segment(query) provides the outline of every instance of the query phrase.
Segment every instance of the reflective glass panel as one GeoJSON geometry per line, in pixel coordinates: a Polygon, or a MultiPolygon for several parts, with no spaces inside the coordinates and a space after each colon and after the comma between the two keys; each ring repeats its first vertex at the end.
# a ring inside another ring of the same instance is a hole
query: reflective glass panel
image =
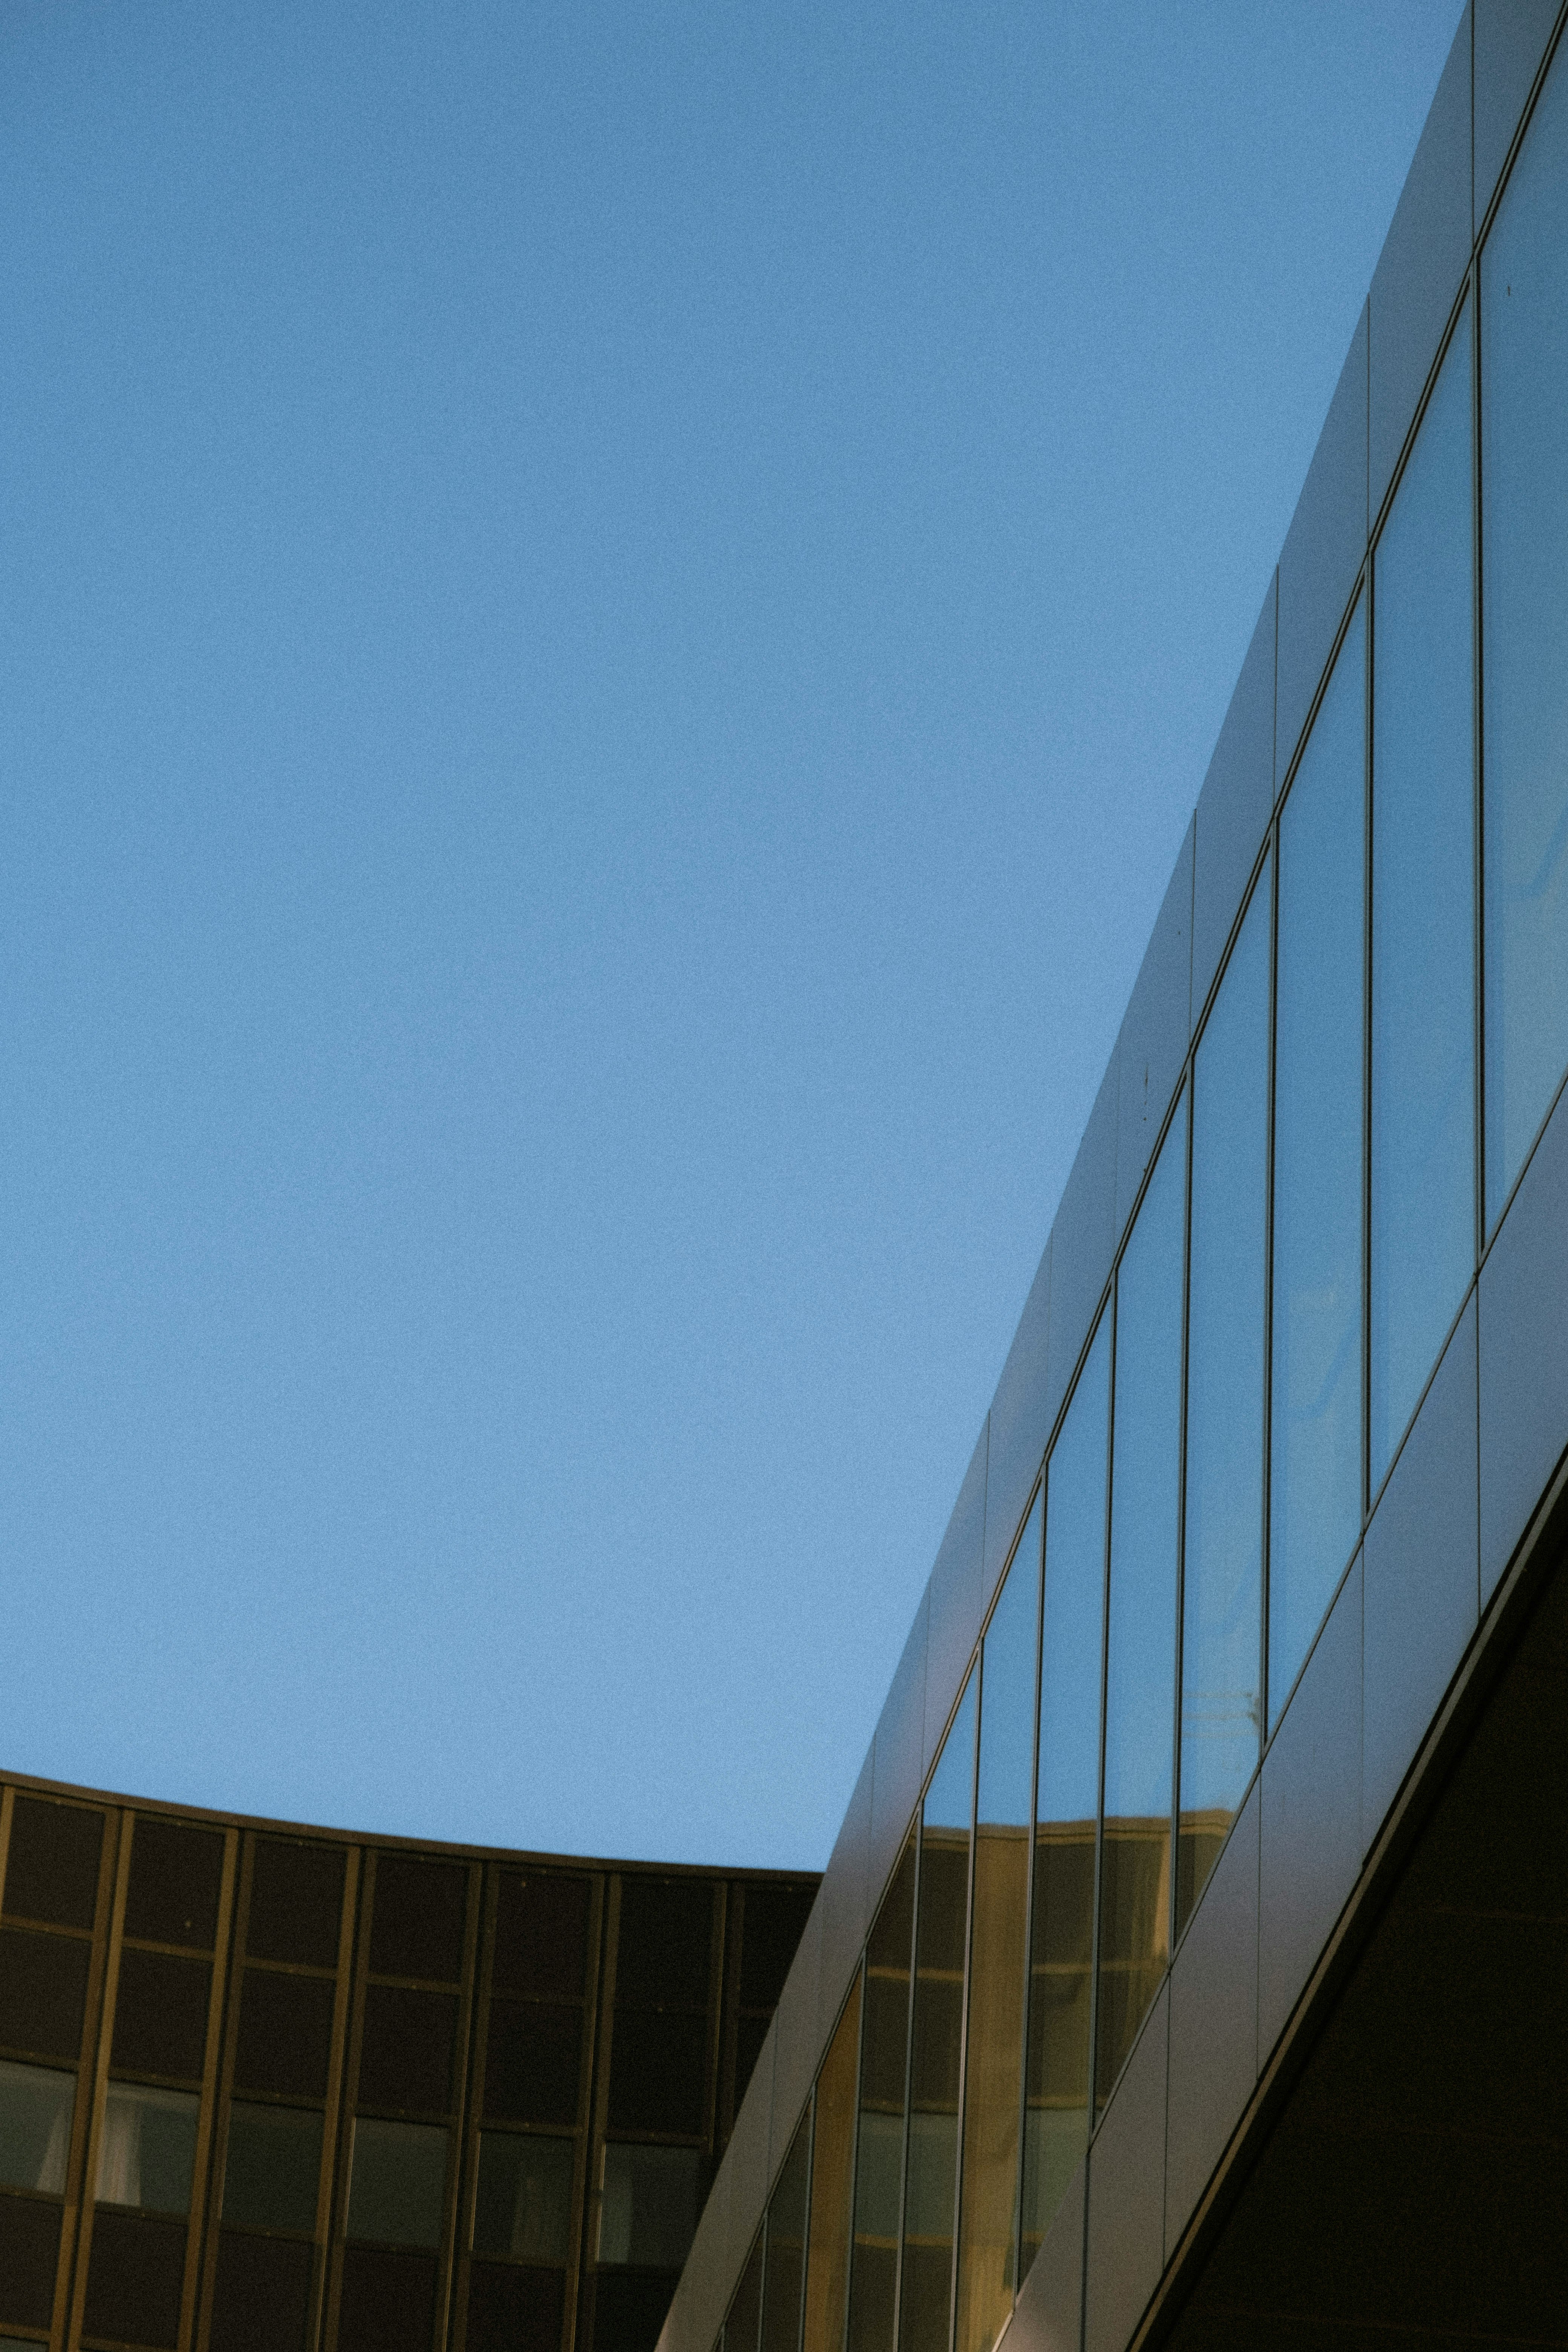
{"type": "Polygon", "coordinates": [[[1183,1312],[1186,1179],[1186,1101],[1183,1096],[1125,1249],[1117,1281],[1112,1467],[1096,2077],[1097,2103],[1103,2105],[1161,1980],[1169,1958],[1180,1496],[1183,1312]]]}
{"type": "Polygon", "coordinates": [[[1496,1220],[1568,1062],[1568,414],[1563,393],[1568,379],[1568,66],[1561,52],[1552,68],[1484,249],[1481,279],[1481,383],[1486,1200],[1489,1227],[1496,1220]]]}
{"type": "Polygon", "coordinates": [[[74,2108],[76,2078],[72,2072],[0,2062],[0,2186],[63,2195],[74,2108]]]}
{"type": "Polygon", "coordinates": [[[850,2352],[889,2352],[893,2342],[902,2168],[904,2098],[908,2064],[910,1972],[916,1853],[912,1838],[906,1845],[868,1938],[866,1959],[847,2341],[850,2352]]]}
{"type": "Polygon", "coordinates": [[[1102,1319],[1047,1467],[1034,1879],[1033,1883],[1020,2274],[1025,2275],[1085,2148],[1088,2130],[1096,1832],[1098,1813],[1110,1392],[1110,1317],[1102,1319]]]}
{"type": "Polygon", "coordinates": [[[1264,866],[1195,1055],[1193,1105],[1179,1822],[1176,1903],[1178,1933],[1205,1884],[1258,1761],[1261,1733],[1264,1360],[1266,1322],[1271,873],[1264,866]]]}
{"type": "Polygon", "coordinates": [[[114,2082],[108,2084],[95,2190],[100,2202],[176,2213],[189,2210],[196,2141],[198,2101],[195,2095],[114,2082]]]}
{"type": "Polygon", "coordinates": [[[726,2324],[724,2341],[726,2352],[757,2352],[760,2329],[763,2253],[762,2235],[760,2231],[734,2294],[726,2324]]]}
{"type": "Polygon", "coordinates": [[[683,2264],[697,2226],[700,2152],[697,2148],[610,2143],[604,2149],[601,2210],[597,2258],[601,2265],[621,2264],[675,2269],[683,2264]]]}
{"type": "Polygon", "coordinates": [[[1362,1268],[1365,741],[1363,605],[1351,622],[1280,821],[1277,974],[1268,1659],[1269,1721],[1277,1719],[1350,1557],[1362,1523],[1362,1268]]]}
{"type": "MultiPolygon", "coordinates": [[[[565,2263],[570,2241],[574,2146],[571,2139],[484,2131],[480,2136],[473,2241],[476,2253],[510,2256],[544,2265],[565,2263]]],[[[624,2233],[629,2226],[629,2214],[616,2213],[616,2228],[624,2233]]]]}
{"type": "Polygon", "coordinates": [[[900,2352],[947,2352],[952,2296],[971,1830],[974,1798],[977,1679],[973,1673],[936,1765],[922,1809],[918,1889],[910,2106],[899,2326],[900,2352]]]}
{"type": "Polygon", "coordinates": [[[1370,1378],[1370,1479],[1378,1486],[1468,1285],[1475,1262],[1475,1102],[1472,455],[1469,316],[1468,307],[1456,331],[1376,551],[1373,664],[1370,1378]]]}
{"type": "Polygon", "coordinates": [[[347,2232],[349,2238],[370,2242],[433,2249],[440,2241],[447,2137],[442,2126],[393,2122],[360,2116],[354,2120],[347,2232]]]}
{"type": "Polygon", "coordinates": [[[848,2272],[849,2202],[859,2035],[858,1987],[845,2010],[824,2060],[816,2088],[805,2328],[805,2352],[842,2352],[848,2272]]]}
{"type": "Polygon", "coordinates": [[[957,2352],[988,2352],[1012,2311],[1020,2147],[1024,1999],[1027,1956],[1027,1889],[1037,1686],[1043,1500],[1037,1497],[984,1637],[982,1660],[981,1717],[965,2062],[957,2324],[957,2352]]]}
{"type": "Polygon", "coordinates": [[[766,2230],[762,2339],[763,2352],[797,2352],[800,2336],[810,2159],[809,2116],[797,2129],[769,2205],[766,2230]]]}
{"type": "Polygon", "coordinates": [[[236,2102],[230,2108],[225,2167],[222,2213],[225,2223],[310,2235],[315,2226],[321,2170],[322,2120],[321,2112],[236,2102]]]}

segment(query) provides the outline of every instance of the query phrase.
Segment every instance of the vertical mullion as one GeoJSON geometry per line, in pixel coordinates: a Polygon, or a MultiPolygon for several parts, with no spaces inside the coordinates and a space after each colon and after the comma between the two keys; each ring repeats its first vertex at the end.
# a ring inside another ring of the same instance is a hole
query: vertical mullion
{"type": "Polygon", "coordinates": [[[1173,1958],[1178,1915],[1179,1836],[1184,1642],[1184,1556],[1191,1265],[1192,1176],[1195,1095],[1195,1061],[1190,1038],[1184,1076],[1185,1095],[1185,1150],[1183,1233],[1183,1290],[1180,1344],[1180,1387],[1175,1596],[1175,1629],[1172,1727],[1172,1788],[1170,1815],[1170,1866],[1168,1874],[1167,1965],[1173,1958]]]}
{"type": "Polygon", "coordinates": [[[1471,317],[1472,742],[1474,1001],[1474,1046],[1475,1264],[1479,1265],[1486,1246],[1489,1213],[1486,1194],[1486,1058],[1485,826],[1483,623],[1482,533],[1484,488],[1481,458],[1483,386],[1481,366],[1481,258],[1478,249],[1469,274],[1471,317]]]}
{"type": "Polygon", "coordinates": [[[1269,953],[1266,1129],[1265,1279],[1263,1358],[1264,1380],[1260,1540],[1262,1563],[1258,1675],[1260,1697],[1259,1753],[1270,1736],[1272,1700],[1268,1677],[1272,1566],[1271,1536],[1272,1402],[1275,1205],[1275,1102],[1277,1069],[1278,972],[1281,853],[1279,810],[1277,806],[1270,824],[1268,845],[1269,953]]]}
{"type": "Polygon", "coordinates": [[[1027,1829],[1028,1853],[1026,1872],[1022,2031],[1018,2101],[1019,2128],[1013,2217],[1013,2284],[1015,2305],[1021,2275],[1022,2250],[1023,2188],[1027,2160],[1027,2091],[1032,2001],[1034,1898],[1037,1835],[1041,1678],[1043,1670],[1043,1616],[1046,1514],[1046,1471],[1042,1472],[1037,1493],[1040,1507],[1040,1535],[1036,1570],[1036,1672],[1034,1685],[1031,1777],[1027,1829]]]}
{"type": "Polygon", "coordinates": [[[963,1947],[964,1959],[961,1993],[960,2042],[955,2123],[955,2173],[952,2228],[952,2254],[950,2268],[949,2312],[945,2341],[951,2348],[954,2340],[961,2240],[965,2106],[974,1901],[979,1752],[984,1703],[984,1634],[970,1669],[975,1684],[975,1716],[971,1755],[971,1800],[966,1886],[966,1914],[963,1947]]]}
{"type": "Polygon", "coordinates": [[[1370,1502],[1370,1472],[1373,1052],[1373,746],[1375,643],[1374,564],[1370,548],[1364,561],[1362,592],[1364,600],[1363,641],[1363,1017],[1362,1286],[1360,1465],[1362,1480],[1358,1535],[1364,1530],[1370,1502]]]}
{"type": "Polygon", "coordinates": [[[1101,1645],[1100,1685],[1099,1736],[1089,2024],[1088,2137],[1092,2137],[1096,2123],[1099,2093],[1098,2072],[1098,2038],[1100,1979],[1106,1740],[1108,1697],[1110,1588],[1115,1414],[1119,1267],[1113,1273],[1106,1312],[1110,1316],[1102,1544],[1101,1645]]]}
{"type": "Polygon", "coordinates": [[[894,2288],[890,2352],[898,2352],[901,2319],[902,2279],[911,2111],[913,2056],[913,2033],[918,1978],[919,1934],[924,1836],[923,1796],[917,1809],[915,1830],[915,1853],[906,2012],[906,2051],[897,2231],[894,2252],[894,2288]]]}

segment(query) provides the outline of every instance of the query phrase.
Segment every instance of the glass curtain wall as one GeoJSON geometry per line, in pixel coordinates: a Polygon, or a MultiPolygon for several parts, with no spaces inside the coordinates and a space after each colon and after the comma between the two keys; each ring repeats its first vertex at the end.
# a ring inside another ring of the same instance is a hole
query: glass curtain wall
{"type": "Polygon", "coordinates": [[[800,2342],[811,2150],[810,2109],[795,2133],[769,2205],[766,2226],[760,2352],[796,2352],[800,2342]]]}
{"type": "Polygon", "coordinates": [[[1169,1956],[1182,1430],[1183,1320],[1185,1247],[1187,1120],[1184,1095],[1169,1129],[1125,1250],[1116,1285],[1116,1328],[1096,2060],[1096,2104],[1102,2108],[1163,1976],[1169,1956]]]}
{"type": "Polygon", "coordinates": [[[1558,51],[1483,252],[1481,276],[1481,490],[1483,583],[1486,1172],[1487,1227],[1496,1223],[1568,1063],[1568,71],[1563,50],[1558,51]]]}
{"type": "Polygon", "coordinates": [[[1264,1423],[1268,1210],[1269,1014],[1272,876],[1266,862],[1198,1046],[1194,1074],[1176,1931],[1179,1935],[1209,1874],[1258,1759],[1261,1736],[1264,1423]]]}
{"type": "Polygon", "coordinates": [[[820,2070],[816,2088],[805,2326],[805,2352],[842,2352],[848,2278],[851,2183],[860,2018],[859,1986],[856,1987],[839,2021],[820,2070]]]}
{"type": "Polygon", "coordinates": [[[914,1912],[915,1846],[912,1835],[906,1846],[871,1930],[866,1955],[847,2335],[848,2352],[892,2352],[896,2310],[898,2243],[902,2187],[903,2122],[908,2066],[911,1948],[914,1912]]]}
{"type": "Polygon", "coordinates": [[[1360,1529],[1363,1500],[1363,1189],[1365,873],[1365,599],[1351,621],[1280,819],[1275,1061],[1274,1232],[1268,1595],[1268,1715],[1277,1720],[1350,1557],[1360,1529]]]}
{"type": "Polygon", "coordinates": [[[1088,2131],[1109,1441],[1110,1318],[1104,1315],[1047,1466],[1027,2042],[1020,2278],[1026,2274],[1086,2146],[1088,2131]]]}
{"type": "Polygon", "coordinates": [[[1037,1495],[994,1608],[982,1651],[981,1706],[964,2098],[956,2339],[957,2352],[989,2352],[1011,2312],[1016,2276],[1025,1989],[1027,1960],[1027,1906],[1044,1498],[1037,1495]]]}
{"type": "Polygon", "coordinates": [[[972,1825],[973,1815],[978,1677],[972,1674],[939,1758],[922,1808],[920,1843],[903,2239],[898,2329],[900,2352],[947,2352],[951,2324],[972,1825]]]}
{"type": "Polygon", "coordinates": [[[1476,1252],[1474,772],[1471,319],[1467,306],[1453,338],[1376,551],[1373,611],[1369,1473],[1374,1491],[1414,1408],[1474,1268],[1476,1252]]]}

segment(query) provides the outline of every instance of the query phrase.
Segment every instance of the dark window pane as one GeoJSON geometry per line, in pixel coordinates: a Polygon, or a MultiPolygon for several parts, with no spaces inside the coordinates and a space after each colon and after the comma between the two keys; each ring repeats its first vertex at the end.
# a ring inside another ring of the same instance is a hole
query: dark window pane
{"type": "Polygon", "coordinates": [[[1564,430],[1563,387],[1568,377],[1568,66],[1561,53],[1552,68],[1484,249],[1481,281],[1481,394],[1485,947],[1485,1176],[1488,1227],[1495,1223],[1568,1062],[1568,431],[1564,430]]]}
{"type": "Polygon", "coordinates": [[[465,2352],[559,2352],[563,2319],[565,2280],[562,2270],[476,2262],[470,2266],[465,2352]]]}
{"type": "Polygon", "coordinates": [[[608,2118],[613,2128],[697,2136],[702,2131],[706,2101],[707,2020],[700,2015],[617,2012],[614,2020],[608,2118]]]}
{"type": "Polygon", "coordinates": [[[310,2245],[251,2237],[226,2229],[220,2231],[209,2352],[303,2352],[310,2315],[315,2252],[310,2245]]]}
{"type": "Polygon", "coordinates": [[[134,1822],[124,1933],[134,1939],[179,1945],[209,1951],[215,1942],[224,1852],[223,1835],[172,1822],[139,1816],[134,1822]]]}
{"type": "Polygon", "coordinates": [[[427,1862],[384,1853],[377,1856],[369,1965],[373,1973],[455,1982],[461,1974],[468,1874],[462,1865],[427,1862]]]}
{"type": "Polygon", "coordinates": [[[311,2233],[315,2227],[321,2169],[323,2119],[319,2111],[236,2103],[230,2108],[224,2179],[222,2217],[225,2223],[265,2230],[311,2233]]]}
{"type": "Polygon", "coordinates": [[[653,2352],[672,2299],[679,2273],[644,2274],[611,2272],[596,2275],[594,2284],[592,2352],[653,2352]]]}
{"type": "Polygon", "coordinates": [[[61,2207],[31,2200],[0,2196],[0,2320],[17,2325],[48,2328],[52,2313],[62,2219],[61,2207]]]}
{"type": "Polygon", "coordinates": [[[1266,866],[1246,916],[1195,1056],[1193,1119],[1184,1580],[1184,1619],[1177,1932],[1194,1904],[1256,1768],[1261,1738],[1264,1351],[1266,1328],[1271,877],[1266,866]]]}
{"type": "Polygon", "coordinates": [[[445,2113],[450,2104],[452,2056],[457,2018],[456,1996],[373,1984],[367,1988],[360,2065],[358,2104],[445,2113]]]}
{"type": "Polygon", "coordinates": [[[476,2253],[510,2256],[539,2263],[565,2263],[570,2251],[574,2142],[567,2140],[485,2131],[480,2137],[473,2244],[476,2253]]]}
{"type": "Polygon", "coordinates": [[[0,1928],[0,2044],[74,2062],[79,2053],[90,1945],[76,1939],[0,1928]]]}
{"type": "Polygon", "coordinates": [[[710,1882],[689,1879],[674,1880],[628,1875],[622,1878],[616,1982],[616,2004],[645,2008],[665,2006],[706,2007],[709,1993],[714,1890],[710,1882]]]}
{"type": "Polygon", "coordinates": [[[1365,740],[1365,603],[1352,619],[1280,820],[1276,998],[1273,1296],[1268,1578],[1268,1719],[1276,1721],[1349,1559],[1361,1525],[1363,1465],[1363,1139],[1365,740]]]}
{"type": "Polygon", "coordinates": [[[330,2063],[334,1990],[330,1979],[286,1976],[250,1967],[244,1971],[234,2080],[237,2089],[305,2097],[324,2096],[330,2063]]]}
{"type": "Polygon", "coordinates": [[[111,2081],[108,2087],[98,2162],[96,2194],[100,2203],[182,2214],[189,2210],[194,2169],[199,2103],[195,2095],[111,2081]]]}
{"type": "Polygon", "coordinates": [[[744,1885],[740,2000],[742,2007],[775,2009],[815,1899],[815,1890],[751,1881],[744,1885]]]}
{"type": "Polygon", "coordinates": [[[1104,1775],[1104,1823],[1096,2099],[1103,2106],[1169,1958],[1169,1906],[1176,1665],[1178,1533],[1182,1465],[1181,1419],[1186,1168],[1185,1100],[1166,1136],[1118,1274],[1104,1775]]]}
{"type": "Polygon", "coordinates": [[[1034,1892],[1033,1895],[1020,2270],[1026,2273],[1087,2144],[1105,1552],[1110,1386],[1110,1318],[1103,1318],[1047,1466],[1034,1892]]]}
{"type": "Polygon", "coordinates": [[[210,1964],[169,1954],[122,1948],[115,2001],[111,2063],[118,2070],[195,2079],[202,2075],[211,1983],[210,1964]]]}
{"type": "Polygon", "coordinates": [[[1370,1381],[1371,1481],[1377,1486],[1474,1269],[1476,1244],[1473,545],[1470,313],[1465,308],[1377,549],[1373,667],[1370,1381]]]}
{"type": "Polygon", "coordinates": [[[583,1993],[586,1967],[590,1887],[587,1880],[555,1874],[531,1874],[526,1877],[507,1874],[499,1879],[491,1989],[498,1993],[521,1993],[542,1998],[580,1999],[583,1993]]]}
{"type": "Polygon", "coordinates": [[[849,2352],[890,2352],[896,2291],[905,2084],[909,2050],[910,1995],[914,1905],[915,1847],[912,1838],[907,1843],[868,1937],[864,1984],[858,2133],[854,2190],[848,2326],[849,2352]]]}
{"type": "Polygon", "coordinates": [[[350,2246],[344,2251],[337,2352],[426,2352],[431,2341],[435,2315],[437,2264],[433,2255],[350,2246]]]}
{"type": "Polygon", "coordinates": [[[94,2216],[87,2284],[84,2334],[155,2347],[174,2347],[177,2340],[186,2237],[184,2223],[100,2209],[94,2216]]]}
{"type": "Polygon", "coordinates": [[[18,1794],[16,1800],[5,1880],[5,1908],[7,1914],[59,1926],[90,1929],[94,1923],[103,1822],[102,1813],[18,1794]]]}
{"type": "Polygon", "coordinates": [[[842,2352],[848,2275],[851,2172],[858,2054],[859,2003],[858,1990],[850,1998],[823,2062],[816,2087],[805,2333],[805,2352],[842,2352]]]}
{"type": "Polygon", "coordinates": [[[902,2352],[945,2352],[950,2312],[957,2181],[958,2123],[970,1848],[974,1790],[978,1677],[973,1673],[942,1751],[922,1810],[915,1943],[916,1969],[911,2032],[910,2105],[905,2189],[899,2336],[902,2352]]]}
{"type": "Polygon", "coordinates": [[[387,2245],[435,2247],[440,2237],[448,2137],[442,2127],[358,2117],[354,2124],[347,2235],[353,2238],[387,2245]]]}
{"type": "Polygon", "coordinates": [[[738,2112],[753,2072],[771,2023],[771,2018],[741,2016],[737,2021],[734,2103],[738,2112]]]}
{"type": "Polygon", "coordinates": [[[597,2253],[599,2264],[679,2270],[690,2245],[698,2213],[700,2155],[698,2149],[609,2143],[603,2150],[603,2187],[597,2253]]]}
{"type": "Polygon", "coordinates": [[[801,2326],[810,2149],[809,2117],[797,2129],[768,2207],[761,2352],[797,2352],[801,2326]]]}
{"type": "Polygon", "coordinates": [[[583,2012],[574,2006],[498,2000],[491,2002],[486,2048],[484,2112],[488,2116],[531,2123],[572,2125],[578,2114],[583,2012]]]}
{"type": "Polygon", "coordinates": [[[252,1957],[332,1968],[337,1962],[346,1857],[342,1849],[259,1838],[254,1852],[246,1949],[252,1957]]]}
{"type": "Polygon", "coordinates": [[[0,2061],[0,2184],[58,2195],[64,2193],[75,2099],[76,2074],[0,2061]]]}
{"type": "Polygon", "coordinates": [[[763,2250],[760,2234],[735,2290],[725,2326],[725,2352],[759,2352],[763,2250]]]}

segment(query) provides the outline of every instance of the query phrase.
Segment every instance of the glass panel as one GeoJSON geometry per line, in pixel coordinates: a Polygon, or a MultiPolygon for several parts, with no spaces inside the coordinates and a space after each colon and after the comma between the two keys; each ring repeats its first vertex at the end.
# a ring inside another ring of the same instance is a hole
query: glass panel
{"type": "Polygon", "coordinates": [[[196,2138],[198,2101],[195,2095],[113,2082],[108,2085],[95,2191],[100,2202],[176,2213],[189,2210],[196,2138]]]}
{"type": "Polygon", "coordinates": [[[1467,306],[1452,341],[1376,552],[1373,668],[1370,1385],[1371,1479],[1378,1485],[1457,1310],[1475,1264],[1473,563],[1469,314],[1467,306]]]}
{"type": "Polygon", "coordinates": [[[763,2270],[763,2243],[760,2232],[733,2297],[725,2329],[725,2352],[758,2352],[763,2270]]]}
{"type": "Polygon", "coordinates": [[[816,2081],[805,2321],[805,2352],[839,2352],[843,2340],[849,2261],[849,2197],[855,2114],[855,2093],[859,2042],[860,2006],[858,1987],[837,2026],[816,2081]]]}
{"type": "Polygon", "coordinates": [[[236,2102],[230,2108],[223,2192],[222,2219],[226,2223],[310,2235],[315,2228],[322,2140],[322,2117],[320,2112],[236,2102]]]}
{"type": "Polygon", "coordinates": [[[891,2352],[895,2311],[914,1899],[915,1854],[913,1838],[907,1843],[868,1938],[866,1963],[848,2323],[848,2352],[891,2352]]]}
{"type": "Polygon", "coordinates": [[[603,2187],[597,2258],[599,2263],[678,2269],[684,2262],[697,2225],[699,2149],[637,2144],[607,2144],[604,2150],[603,2187]]]}
{"type": "Polygon", "coordinates": [[[1271,875],[1264,866],[1195,1056],[1193,1106],[1180,1804],[1176,1901],[1178,1934],[1200,1894],[1258,1761],[1261,1727],[1263,1481],[1271,875]]]}
{"type": "Polygon", "coordinates": [[[989,2352],[1012,2311],[1021,2126],[1024,2000],[1027,1955],[1027,1887],[1037,1692],[1043,1500],[1037,1498],[985,1634],[982,1659],[981,1718],[965,2069],[957,2326],[957,2352],[989,2352]]]}
{"type": "Polygon", "coordinates": [[[809,2114],[797,2129],[768,2209],[762,2334],[762,2352],[797,2352],[800,2336],[808,2184],[811,2159],[809,2114]]]}
{"type": "Polygon", "coordinates": [[[384,2121],[361,2116],[354,2119],[347,2234],[352,2240],[433,2249],[440,2239],[447,2155],[447,2132],[440,2126],[384,2121]]]}
{"type": "Polygon", "coordinates": [[[1277,990],[1268,1658],[1269,1722],[1276,1720],[1344,1570],[1360,1529],[1362,1505],[1362,1268],[1364,861],[1364,607],[1357,607],[1281,818],[1277,990]]]}
{"type": "Polygon", "coordinates": [[[972,1674],[942,1748],[925,1799],[921,1818],[903,2244],[899,2317],[900,2352],[946,2352],[950,2329],[956,2192],[970,1850],[974,1796],[978,1677],[972,1674]]]}
{"type": "Polygon", "coordinates": [[[1484,779],[1486,1192],[1489,1225],[1496,1220],[1568,1061],[1568,440],[1562,387],[1568,379],[1568,67],[1560,56],[1552,69],[1484,250],[1482,277],[1481,371],[1484,779]]]}
{"type": "Polygon", "coordinates": [[[1182,1371],[1186,1178],[1186,1100],[1183,1096],[1125,1249],[1117,1282],[1112,1469],[1096,2081],[1097,2105],[1104,2106],[1169,1960],[1173,1748],[1175,1728],[1179,1522],[1182,1466],[1182,1371]]]}
{"type": "Polygon", "coordinates": [[[63,2195],[74,2108],[76,2076],[69,2072],[0,2062],[0,2186],[63,2195]]]}
{"type": "Polygon", "coordinates": [[[1110,1375],[1110,1317],[1103,1318],[1048,1465],[1042,1627],[1020,2272],[1025,2276],[1087,2144],[1096,1831],[1099,1802],[1101,1661],[1105,1572],[1110,1375]]]}
{"type": "Polygon", "coordinates": [[[473,2241],[475,2253],[508,2255],[537,2263],[564,2263],[570,2242],[574,2144],[572,2140],[484,2131],[480,2136],[473,2241]]]}

